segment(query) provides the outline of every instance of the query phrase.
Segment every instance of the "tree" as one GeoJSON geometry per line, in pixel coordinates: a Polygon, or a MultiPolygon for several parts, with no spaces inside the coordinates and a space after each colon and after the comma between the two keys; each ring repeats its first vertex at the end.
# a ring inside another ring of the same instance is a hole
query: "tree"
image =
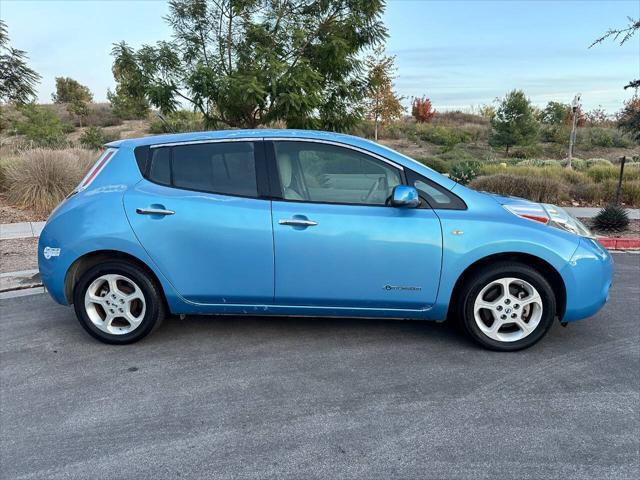
{"type": "Polygon", "coordinates": [[[493,146],[505,146],[507,156],[511,146],[520,145],[529,145],[537,138],[538,126],[530,102],[526,97],[523,91],[517,90],[513,90],[502,99],[494,117],[491,121],[492,130],[489,143],[493,146]]]}
{"type": "Polygon", "coordinates": [[[394,65],[395,57],[385,56],[384,49],[381,45],[372,54],[367,57],[366,64],[368,70],[367,81],[366,114],[368,118],[374,121],[374,137],[377,142],[378,138],[378,129],[380,123],[387,124],[392,121],[399,118],[405,110],[401,103],[402,97],[399,97],[393,89],[393,85],[392,80],[395,69],[394,65]]]}
{"type": "Polygon", "coordinates": [[[55,77],[56,87],[56,91],[52,96],[53,103],[66,104],[67,111],[72,115],[77,116],[82,128],[82,119],[88,115],[88,104],[92,102],[93,97],[88,87],[85,86],[73,79],[68,77],[55,77]]]}
{"type": "Polygon", "coordinates": [[[541,123],[551,125],[561,125],[567,122],[567,118],[571,115],[571,106],[568,104],[553,101],[549,101],[546,106],[542,111],[539,118],[541,123]]]}
{"type": "Polygon", "coordinates": [[[415,97],[412,101],[412,115],[418,123],[430,122],[435,115],[436,111],[433,107],[430,99],[426,97],[415,97]]]}
{"type": "Polygon", "coordinates": [[[68,77],[55,77],[56,87],[56,92],[52,96],[53,102],[60,104],[71,103],[79,100],[88,103],[92,102],[93,97],[88,87],[85,86],[73,79],[68,77]]]}
{"type": "Polygon", "coordinates": [[[28,58],[25,51],[13,48],[9,44],[9,40],[6,22],[0,20],[0,101],[4,103],[26,104],[33,100],[36,96],[36,87],[41,77],[33,69],[29,68],[26,62],[28,58]]]}
{"type": "MultiPolygon", "coordinates": [[[[632,38],[639,29],[640,31],[640,19],[637,20],[627,16],[629,23],[626,28],[616,29],[610,28],[605,34],[595,40],[589,47],[590,48],[601,43],[605,40],[611,38],[615,41],[620,40],[620,45],[622,45],[632,38]]],[[[633,88],[637,91],[640,87],[640,79],[631,80],[624,88],[633,88]]]]}
{"type": "Polygon", "coordinates": [[[640,96],[636,95],[627,101],[624,108],[623,108],[618,117],[618,127],[627,133],[638,142],[640,143],[640,96]]]}
{"type": "Polygon", "coordinates": [[[281,120],[289,127],[308,127],[345,131],[363,116],[362,102],[366,91],[360,54],[364,49],[379,44],[386,36],[386,30],[381,20],[385,0],[171,0],[166,20],[173,30],[173,40],[157,42],[155,46],[146,45],[136,51],[123,42],[114,46],[114,71],[127,80],[118,84],[129,94],[142,93],[149,102],[164,113],[175,111],[181,102],[186,102],[203,115],[207,127],[222,125],[253,128],[281,120]]]}
{"type": "Polygon", "coordinates": [[[136,62],[136,55],[133,49],[128,46],[123,42],[114,46],[112,53],[116,60],[113,65],[112,72],[117,84],[114,92],[108,91],[106,95],[114,110],[114,114],[120,118],[127,119],[142,119],[147,117],[150,109],[149,101],[146,96],[147,94],[147,81],[142,71],[136,62]]]}

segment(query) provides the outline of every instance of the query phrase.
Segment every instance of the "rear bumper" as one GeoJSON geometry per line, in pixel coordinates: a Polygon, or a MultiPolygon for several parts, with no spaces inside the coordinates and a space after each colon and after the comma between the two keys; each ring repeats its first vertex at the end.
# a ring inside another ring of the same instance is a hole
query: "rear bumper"
{"type": "Polygon", "coordinates": [[[560,272],[565,282],[567,302],[563,321],[569,322],[590,317],[599,311],[608,300],[610,288],[612,284],[614,270],[612,257],[607,250],[595,240],[582,238],[578,248],[570,261],[560,272]]]}

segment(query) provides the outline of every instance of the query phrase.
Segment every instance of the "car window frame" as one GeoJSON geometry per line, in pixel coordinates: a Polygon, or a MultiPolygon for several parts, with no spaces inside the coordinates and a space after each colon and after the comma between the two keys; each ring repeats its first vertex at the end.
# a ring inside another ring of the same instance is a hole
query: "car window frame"
{"type": "Polygon", "coordinates": [[[410,169],[406,169],[406,185],[416,188],[421,202],[419,208],[429,208],[433,210],[468,210],[468,207],[464,200],[450,190],[423,175],[420,174],[410,169]],[[452,200],[451,205],[432,204],[427,196],[421,191],[414,186],[416,181],[420,181],[434,188],[452,200]]]}
{"type": "Polygon", "coordinates": [[[294,203],[346,206],[356,206],[386,208],[393,208],[388,204],[372,203],[350,202],[327,202],[310,200],[304,199],[300,200],[284,198],[278,170],[275,146],[275,142],[316,143],[335,146],[336,147],[354,151],[365,156],[370,160],[377,163],[383,163],[386,167],[390,167],[396,170],[400,179],[399,185],[406,185],[405,167],[386,158],[364,149],[351,145],[335,141],[319,139],[296,138],[284,137],[264,138],[267,165],[269,172],[271,196],[275,200],[294,203]]]}
{"type": "Polygon", "coordinates": [[[220,139],[196,141],[176,142],[164,144],[156,144],[134,148],[134,153],[139,170],[143,177],[151,183],[176,190],[190,191],[215,195],[262,200],[269,199],[271,196],[269,182],[269,173],[267,167],[264,142],[260,139],[251,138],[241,139],[220,139]],[[175,185],[173,173],[174,153],[174,148],[184,146],[206,144],[223,144],[236,143],[238,142],[249,142],[253,144],[253,152],[256,183],[256,195],[243,195],[234,193],[222,192],[218,192],[213,190],[189,188],[175,185]],[[155,149],[166,148],[170,149],[170,184],[154,181],[149,175],[151,167],[152,153],[155,149]]]}

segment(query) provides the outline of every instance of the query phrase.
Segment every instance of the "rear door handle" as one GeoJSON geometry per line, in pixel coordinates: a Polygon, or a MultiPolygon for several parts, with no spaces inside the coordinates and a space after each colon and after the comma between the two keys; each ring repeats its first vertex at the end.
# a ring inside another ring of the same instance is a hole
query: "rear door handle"
{"type": "Polygon", "coordinates": [[[318,225],[318,223],[314,221],[301,219],[280,219],[279,222],[280,225],[295,226],[305,227],[314,226],[318,225]]]}
{"type": "Polygon", "coordinates": [[[175,214],[175,212],[171,210],[156,208],[136,208],[136,212],[137,214],[146,215],[171,215],[175,214]]]}

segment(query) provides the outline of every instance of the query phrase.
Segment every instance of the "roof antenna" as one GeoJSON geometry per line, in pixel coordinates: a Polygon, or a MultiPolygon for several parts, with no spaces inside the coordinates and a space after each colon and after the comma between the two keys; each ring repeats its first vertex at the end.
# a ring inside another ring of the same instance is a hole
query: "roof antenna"
{"type": "Polygon", "coordinates": [[[166,118],[160,111],[156,112],[156,116],[160,119],[170,134],[171,133],[176,133],[176,132],[172,125],[168,122],[166,118]]]}

